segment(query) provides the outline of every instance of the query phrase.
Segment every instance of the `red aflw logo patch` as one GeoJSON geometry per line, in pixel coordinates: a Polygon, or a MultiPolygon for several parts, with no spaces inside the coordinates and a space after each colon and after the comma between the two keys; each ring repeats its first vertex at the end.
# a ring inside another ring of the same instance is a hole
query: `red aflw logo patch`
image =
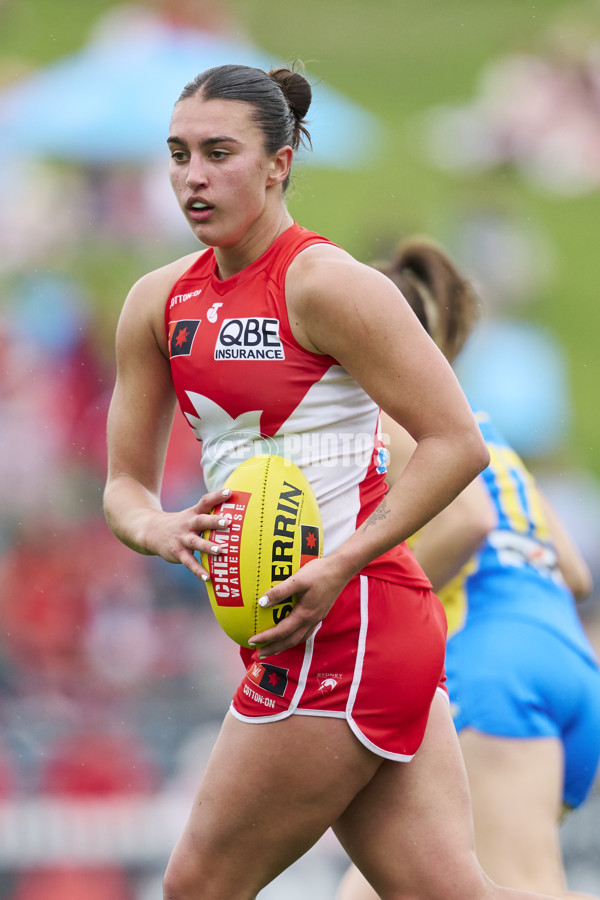
{"type": "Polygon", "coordinates": [[[190,355],[193,343],[200,321],[201,320],[180,320],[169,322],[168,341],[170,358],[178,356],[190,355]]]}
{"type": "Polygon", "coordinates": [[[247,672],[247,677],[256,685],[269,692],[280,696],[284,695],[287,684],[287,677],[288,669],[276,666],[266,663],[253,662],[247,672]]]}
{"type": "Polygon", "coordinates": [[[313,526],[301,525],[301,556],[300,565],[302,566],[311,560],[319,556],[319,529],[313,526]]]}

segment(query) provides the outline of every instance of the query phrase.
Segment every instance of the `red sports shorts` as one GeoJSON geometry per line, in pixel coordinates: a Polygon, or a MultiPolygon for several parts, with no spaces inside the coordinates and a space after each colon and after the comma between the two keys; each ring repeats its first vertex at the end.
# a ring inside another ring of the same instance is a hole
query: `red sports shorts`
{"type": "Polygon", "coordinates": [[[438,688],[446,694],[444,664],[447,625],[443,607],[431,590],[397,584],[361,574],[351,580],[317,630],[309,640],[279,654],[258,661],[257,652],[241,647],[241,656],[248,670],[233,698],[231,711],[239,720],[260,723],[282,719],[292,714],[326,716],[345,718],[360,741],[375,753],[389,759],[409,762],[422,741],[432,700],[438,688]]]}

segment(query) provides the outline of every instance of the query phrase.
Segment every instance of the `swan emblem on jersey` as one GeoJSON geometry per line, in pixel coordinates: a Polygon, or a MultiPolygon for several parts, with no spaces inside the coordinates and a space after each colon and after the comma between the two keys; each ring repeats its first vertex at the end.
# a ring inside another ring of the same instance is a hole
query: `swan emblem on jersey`
{"type": "Polygon", "coordinates": [[[318,689],[320,693],[328,693],[332,691],[336,687],[338,682],[336,678],[331,677],[327,677],[321,681],[318,689]]]}
{"type": "Polygon", "coordinates": [[[185,415],[197,439],[203,443],[202,464],[206,483],[210,490],[219,489],[231,471],[245,460],[255,455],[279,453],[278,443],[271,438],[261,435],[260,426],[262,410],[253,410],[245,412],[233,419],[218,403],[203,395],[187,390],[187,395],[197,414],[196,416],[186,412],[185,415]]]}

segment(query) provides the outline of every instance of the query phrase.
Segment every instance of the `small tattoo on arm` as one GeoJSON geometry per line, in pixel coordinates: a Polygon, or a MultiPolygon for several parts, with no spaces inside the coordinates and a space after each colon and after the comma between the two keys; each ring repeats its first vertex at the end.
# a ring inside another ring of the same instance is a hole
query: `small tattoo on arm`
{"type": "Polygon", "coordinates": [[[385,499],[373,512],[364,523],[364,530],[366,530],[380,521],[387,519],[391,515],[385,499]]]}

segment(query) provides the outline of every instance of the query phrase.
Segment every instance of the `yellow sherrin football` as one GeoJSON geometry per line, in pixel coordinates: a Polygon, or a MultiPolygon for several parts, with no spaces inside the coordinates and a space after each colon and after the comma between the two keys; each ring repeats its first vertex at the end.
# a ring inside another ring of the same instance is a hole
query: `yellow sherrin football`
{"type": "Polygon", "coordinates": [[[206,531],[203,536],[221,548],[218,555],[201,554],[203,565],[210,575],[207,588],[211,605],[217,620],[227,635],[240,645],[247,646],[249,638],[272,627],[291,612],[296,598],[290,598],[275,606],[263,610],[257,602],[270,588],[289,577],[308,561],[322,556],[323,548],[322,522],[317,502],[309,481],[295,464],[282,456],[265,454],[252,457],[234,469],[222,487],[231,489],[232,495],[213,509],[214,514],[231,517],[231,525],[227,531],[206,531]]]}

